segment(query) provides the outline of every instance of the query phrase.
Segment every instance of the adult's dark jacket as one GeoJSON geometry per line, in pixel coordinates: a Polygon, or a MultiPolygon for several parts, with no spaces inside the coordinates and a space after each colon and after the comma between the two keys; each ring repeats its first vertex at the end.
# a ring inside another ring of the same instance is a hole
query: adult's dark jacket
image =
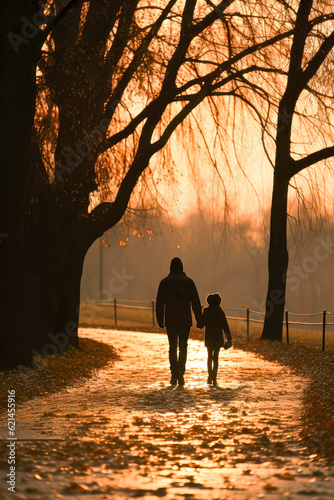
{"type": "Polygon", "coordinates": [[[201,322],[202,318],[201,304],[195,284],[192,279],[187,276],[182,270],[177,272],[172,272],[165,278],[161,281],[158,290],[156,301],[156,315],[159,326],[166,326],[167,328],[190,327],[192,323],[191,307],[193,309],[197,322],[201,322]]]}

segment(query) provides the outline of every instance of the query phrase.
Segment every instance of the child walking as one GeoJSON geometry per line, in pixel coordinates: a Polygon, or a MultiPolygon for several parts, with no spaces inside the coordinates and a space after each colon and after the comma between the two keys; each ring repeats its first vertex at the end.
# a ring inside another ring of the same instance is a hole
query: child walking
{"type": "Polygon", "coordinates": [[[232,338],[225,314],[220,306],[221,302],[221,298],[220,294],[216,293],[208,295],[207,300],[208,307],[203,308],[203,323],[205,327],[205,345],[208,351],[208,384],[212,384],[216,387],[217,383],[218,361],[220,348],[223,347],[226,349],[232,346],[232,338]],[[227,339],[227,343],[224,343],[224,332],[227,339]]]}

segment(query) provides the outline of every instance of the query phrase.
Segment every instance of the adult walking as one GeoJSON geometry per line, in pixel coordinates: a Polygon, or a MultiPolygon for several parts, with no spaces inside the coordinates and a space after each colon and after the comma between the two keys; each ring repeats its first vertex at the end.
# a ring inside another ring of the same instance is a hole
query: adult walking
{"type": "Polygon", "coordinates": [[[171,260],[169,275],[161,281],[158,290],[156,302],[156,314],[158,325],[162,328],[166,327],[169,344],[169,356],[171,376],[171,385],[184,385],[184,378],[187,356],[187,347],[192,321],[191,309],[193,310],[197,323],[201,325],[202,321],[202,314],[201,305],[197,290],[194,281],[183,272],[183,266],[182,261],[176,257],[171,260]]]}

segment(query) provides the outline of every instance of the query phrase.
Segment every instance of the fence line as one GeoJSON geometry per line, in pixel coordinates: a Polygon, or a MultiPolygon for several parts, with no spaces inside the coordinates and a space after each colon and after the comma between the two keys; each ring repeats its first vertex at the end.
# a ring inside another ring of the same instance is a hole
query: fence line
{"type": "Polygon", "coordinates": [[[265,313],[253,310],[248,308],[249,312],[256,313],[254,314],[259,314],[265,316],[265,313]]]}
{"type": "Polygon", "coordinates": [[[242,308],[238,308],[224,307],[224,310],[237,311],[243,311],[246,309],[242,308]]]}
{"type": "Polygon", "coordinates": [[[122,308],[129,309],[129,308],[133,309],[142,310],[151,310],[151,306],[131,306],[123,304],[118,304],[117,307],[122,308]]]}
{"type": "Polygon", "coordinates": [[[295,316],[316,316],[322,314],[322,312],[316,313],[294,313],[289,311],[289,314],[295,316]]]}
{"type": "MultiPolygon", "coordinates": [[[[286,310],[284,316],[283,324],[286,330],[286,340],[289,345],[289,325],[308,326],[322,326],[322,350],[325,351],[326,326],[334,326],[334,322],[327,322],[327,316],[334,315],[334,313],[325,310],[318,313],[294,313],[286,310]],[[321,316],[322,316],[322,322],[312,322],[290,321],[289,316],[309,317],[321,316]]],[[[88,300],[80,302],[84,305],[105,306],[111,306],[114,310],[114,322],[117,327],[117,311],[119,308],[124,309],[130,309],[152,311],[152,325],[155,326],[155,300],[135,300],[119,299],[113,298],[115,299],[95,300],[88,300]],[[136,303],[139,304],[148,303],[150,304],[146,306],[132,305],[136,303]]],[[[265,316],[265,312],[258,311],[248,308],[240,308],[224,307],[224,311],[239,311],[246,312],[246,317],[232,316],[226,316],[227,319],[242,321],[246,321],[247,325],[247,337],[249,339],[250,323],[263,323],[265,319],[258,319],[250,317],[251,313],[256,315],[265,316]]]]}

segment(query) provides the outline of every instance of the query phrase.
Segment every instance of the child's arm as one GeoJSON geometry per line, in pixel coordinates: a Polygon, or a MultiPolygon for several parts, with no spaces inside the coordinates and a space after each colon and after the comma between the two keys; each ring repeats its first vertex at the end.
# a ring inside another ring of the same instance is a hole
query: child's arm
{"type": "Polygon", "coordinates": [[[224,332],[227,339],[227,340],[232,341],[232,337],[229,326],[227,321],[226,316],[223,310],[222,311],[222,328],[224,332]]]}
{"type": "Polygon", "coordinates": [[[222,311],[223,329],[227,340],[224,345],[224,349],[226,350],[231,348],[232,346],[232,337],[227,320],[224,311],[222,311]]]}

